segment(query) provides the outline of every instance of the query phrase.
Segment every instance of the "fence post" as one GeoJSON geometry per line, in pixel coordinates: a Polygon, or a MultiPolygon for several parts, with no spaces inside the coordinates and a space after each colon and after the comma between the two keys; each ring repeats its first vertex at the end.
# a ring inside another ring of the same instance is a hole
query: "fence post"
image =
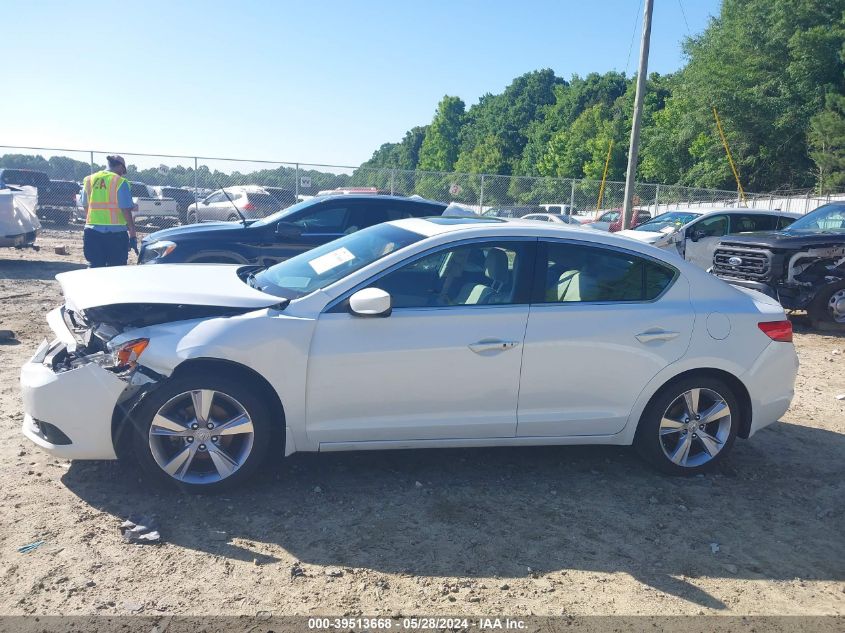
{"type": "Polygon", "coordinates": [[[480,185],[479,202],[479,213],[483,213],[484,188],[485,178],[483,173],[480,177],[481,179],[480,185]]]}
{"type": "Polygon", "coordinates": [[[656,184],[655,193],[654,203],[655,205],[654,216],[660,215],[659,214],[659,201],[660,183],[656,184]]]}
{"type": "Polygon", "coordinates": [[[395,179],[396,169],[395,167],[391,169],[390,182],[390,193],[391,195],[395,195],[395,179]]]}
{"type": "Polygon", "coordinates": [[[296,200],[299,201],[300,189],[299,191],[300,186],[299,167],[299,163],[295,163],[295,192],[296,200]]]}
{"type": "Polygon", "coordinates": [[[570,214],[575,213],[575,179],[571,179],[571,183],[570,206],[570,214]]]}
{"type": "Polygon", "coordinates": [[[198,159],[196,156],[194,159],[194,180],[195,196],[197,203],[199,202],[198,189],[198,159]]]}
{"type": "Polygon", "coordinates": [[[91,174],[95,173],[94,162],[94,153],[92,150],[90,153],[90,170],[91,174]]]}

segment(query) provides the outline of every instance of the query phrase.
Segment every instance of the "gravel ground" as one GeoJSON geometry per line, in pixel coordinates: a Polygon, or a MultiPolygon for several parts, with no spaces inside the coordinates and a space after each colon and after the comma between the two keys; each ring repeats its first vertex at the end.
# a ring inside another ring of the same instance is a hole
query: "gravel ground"
{"type": "Polygon", "coordinates": [[[736,445],[731,457],[714,474],[687,479],[663,477],[646,467],[629,450],[616,447],[523,448],[296,455],[266,469],[254,483],[229,496],[203,497],[144,487],[133,467],[109,462],[69,462],[44,455],[21,436],[22,409],[17,382],[19,368],[48,333],[44,314],[61,301],[54,274],[79,267],[82,261],[79,231],[44,231],[41,251],[0,251],[0,328],[15,330],[20,343],[0,347],[0,614],[255,614],[262,610],[278,614],[392,615],[431,614],[845,614],[845,402],[835,398],[845,392],[845,338],[812,333],[796,321],[796,344],[801,361],[795,401],[783,421],[736,445]],[[118,524],[135,512],[159,517],[164,544],[155,546],[128,545],[121,540],[118,524]],[[41,539],[44,545],[24,555],[16,548],[41,539]],[[66,244],[70,255],[55,255],[54,246],[66,244]]]}

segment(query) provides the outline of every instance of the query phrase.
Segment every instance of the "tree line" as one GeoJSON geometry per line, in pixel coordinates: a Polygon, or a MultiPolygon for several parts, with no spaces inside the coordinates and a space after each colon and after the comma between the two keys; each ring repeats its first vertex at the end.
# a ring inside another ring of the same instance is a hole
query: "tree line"
{"type": "MultiPolygon", "coordinates": [[[[716,129],[713,108],[718,111],[745,189],[755,191],[814,188],[823,193],[845,186],[845,0],[723,0],[720,12],[699,35],[684,40],[685,67],[673,74],[648,76],[637,178],[649,182],[715,189],[737,188],[716,129]]],[[[549,68],[518,76],[501,94],[486,94],[469,109],[459,97],[447,95],[439,103],[430,124],[411,128],[400,142],[383,144],[362,167],[525,176],[601,179],[609,152],[608,179],[624,179],[635,89],[635,79],[614,71],[561,79],[549,68]]],[[[532,187],[513,179],[508,195],[514,199],[536,199],[542,180],[532,187]]],[[[430,184],[434,190],[443,190],[444,181],[432,175],[430,184]]]]}

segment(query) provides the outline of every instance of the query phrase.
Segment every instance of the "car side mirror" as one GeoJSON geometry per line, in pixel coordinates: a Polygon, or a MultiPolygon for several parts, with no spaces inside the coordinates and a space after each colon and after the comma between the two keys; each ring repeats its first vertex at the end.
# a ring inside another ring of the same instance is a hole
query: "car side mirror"
{"type": "Polygon", "coordinates": [[[689,233],[689,239],[694,242],[698,241],[705,236],[704,232],[700,230],[696,230],[689,233]]]}
{"type": "Polygon", "coordinates": [[[386,317],[390,315],[392,310],[392,303],[390,295],[382,289],[370,287],[360,290],[349,297],[349,308],[351,313],[356,316],[367,317],[386,317]]]}
{"type": "Polygon", "coordinates": [[[277,236],[290,239],[298,239],[302,234],[302,227],[289,222],[281,222],[277,223],[275,232],[277,236]]]}

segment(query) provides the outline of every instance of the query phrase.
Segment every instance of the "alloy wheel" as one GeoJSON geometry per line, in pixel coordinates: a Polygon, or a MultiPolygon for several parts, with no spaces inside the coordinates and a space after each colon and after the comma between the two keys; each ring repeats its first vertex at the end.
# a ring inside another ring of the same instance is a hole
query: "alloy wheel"
{"type": "Polygon", "coordinates": [[[235,399],[222,392],[208,389],[185,391],[170,399],[161,407],[153,418],[149,431],[149,445],[152,456],[162,471],[178,481],[194,484],[210,484],[224,480],[243,466],[252,452],[254,441],[254,428],[252,420],[244,406],[235,399]]]}
{"type": "Polygon", "coordinates": [[[700,466],[712,460],[724,447],[730,436],[732,422],[731,411],[724,397],[715,391],[705,388],[693,388],[678,396],[667,408],[661,419],[659,427],[659,440],[664,453],[669,460],[678,466],[690,468],[700,466]]]}
{"type": "Polygon", "coordinates": [[[837,323],[845,323],[845,287],[833,293],[828,301],[827,307],[833,321],[837,323]]]}

